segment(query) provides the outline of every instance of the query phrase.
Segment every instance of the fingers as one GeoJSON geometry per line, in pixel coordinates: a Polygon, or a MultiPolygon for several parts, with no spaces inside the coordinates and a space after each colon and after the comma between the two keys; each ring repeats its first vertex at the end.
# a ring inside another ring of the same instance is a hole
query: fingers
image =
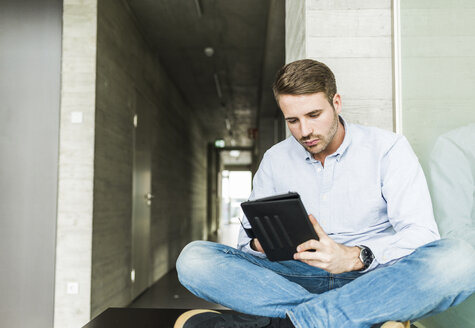
{"type": "Polygon", "coordinates": [[[309,218],[316,232],[318,237],[321,238],[324,236],[328,236],[327,235],[323,229],[315,218],[311,213],[309,216],[309,218]]]}
{"type": "Polygon", "coordinates": [[[299,261],[307,264],[311,266],[316,267],[329,272],[328,269],[328,264],[322,261],[316,260],[299,260],[299,261]]]}
{"type": "Polygon", "coordinates": [[[294,254],[294,259],[297,260],[301,260],[306,261],[304,260],[320,261],[321,259],[321,254],[317,252],[300,252],[294,254]]]}
{"type": "Polygon", "coordinates": [[[318,222],[315,217],[311,214],[307,215],[309,216],[309,220],[311,221],[312,225],[318,224],[318,222]]]}
{"type": "Polygon", "coordinates": [[[328,255],[323,254],[320,252],[303,252],[299,253],[295,253],[294,256],[294,260],[298,260],[312,266],[320,268],[325,270],[327,269],[330,262],[329,261],[328,255]]]}
{"type": "Polygon", "coordinates": [[[314,250],[314,251],[318,249],[320,245],[319,241],[312,239],[313,240],[309,240],[301,244],[297,247],[297,252],[304,252],[310,250],[314,250]]]}

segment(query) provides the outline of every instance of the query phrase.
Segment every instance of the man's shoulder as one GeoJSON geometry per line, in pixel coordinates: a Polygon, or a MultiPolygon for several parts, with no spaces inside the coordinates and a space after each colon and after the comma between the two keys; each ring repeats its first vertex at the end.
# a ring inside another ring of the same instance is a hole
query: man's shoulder
{"type": "Polygon", "coordinates": [[[352,139],[356,144],[360,144],[366,146],[370,146],[374,148],[380,149],[384,151],[392,147],[396,143],[402,139],[404,139],[404,137],[391,131],[377,127],[371,126],[366,126],[358,124],[351,124],[351,123],[347,125],[349,127],[352,139]]]}

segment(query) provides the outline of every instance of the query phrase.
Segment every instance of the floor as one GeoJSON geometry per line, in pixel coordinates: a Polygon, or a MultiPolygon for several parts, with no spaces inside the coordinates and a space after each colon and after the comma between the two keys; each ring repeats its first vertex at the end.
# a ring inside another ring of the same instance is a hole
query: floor
{"type": "Polygon", "coordinates": [[[128,306],[134,308],[157,308],[180,309],[194,309],[198,308],[209,309],[226,309],[218,304],[210,303],[195,296],[179,283],[176,270],[173,270],[167,274],[158,281],[132,303],[128,306]]]}
{"type": "MultiPolygon", "coordinates": [[[[134,308],[158,308],[181,309],[194,309],[198,308],[213,309],[227,309],[219,304],[210,303],[195,296],[179,283],[176,270],[173,270],[160,279],[128,306],[134,308]]],[[[222,226],[218,234],[218,242],[235,247],[237,243],[237,238],[240,224],[231,223],[222,226]]]]}

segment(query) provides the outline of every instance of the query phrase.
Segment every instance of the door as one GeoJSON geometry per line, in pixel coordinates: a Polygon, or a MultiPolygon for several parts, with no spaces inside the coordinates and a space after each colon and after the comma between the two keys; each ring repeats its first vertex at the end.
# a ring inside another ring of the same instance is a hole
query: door
{"type": "Polygon", "coordinates": [[[132,236],[132,268],[131,275],[133,299],[150,286],[150,233],[151,207],[153,196],[151,192],[151,181],[152,175],[151,166],[152,138],[151,117],[150,112],[155,109],[152,104],[137,92],[136,113],[134,117],[134,148],[133,171],[133,185],[132,236]]]}

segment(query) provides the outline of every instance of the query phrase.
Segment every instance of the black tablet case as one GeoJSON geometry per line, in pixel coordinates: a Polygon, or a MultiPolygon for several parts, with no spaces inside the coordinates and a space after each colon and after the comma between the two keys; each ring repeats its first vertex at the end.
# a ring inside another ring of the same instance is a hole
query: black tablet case
{"type": "Polygon", "coordinates": [[[292,260],[294,254],[298,245],[308,240],[313,239],[319,239],[309,219],[306,211],[301,201],[299,194],[294,192],[288,192],[290,193],[248,201],[240,204],[252,228],[253,229],[247,229],[243,227],[249,238],[257,238],[262,246],[269,260],[274,261],[292,260]]]}

